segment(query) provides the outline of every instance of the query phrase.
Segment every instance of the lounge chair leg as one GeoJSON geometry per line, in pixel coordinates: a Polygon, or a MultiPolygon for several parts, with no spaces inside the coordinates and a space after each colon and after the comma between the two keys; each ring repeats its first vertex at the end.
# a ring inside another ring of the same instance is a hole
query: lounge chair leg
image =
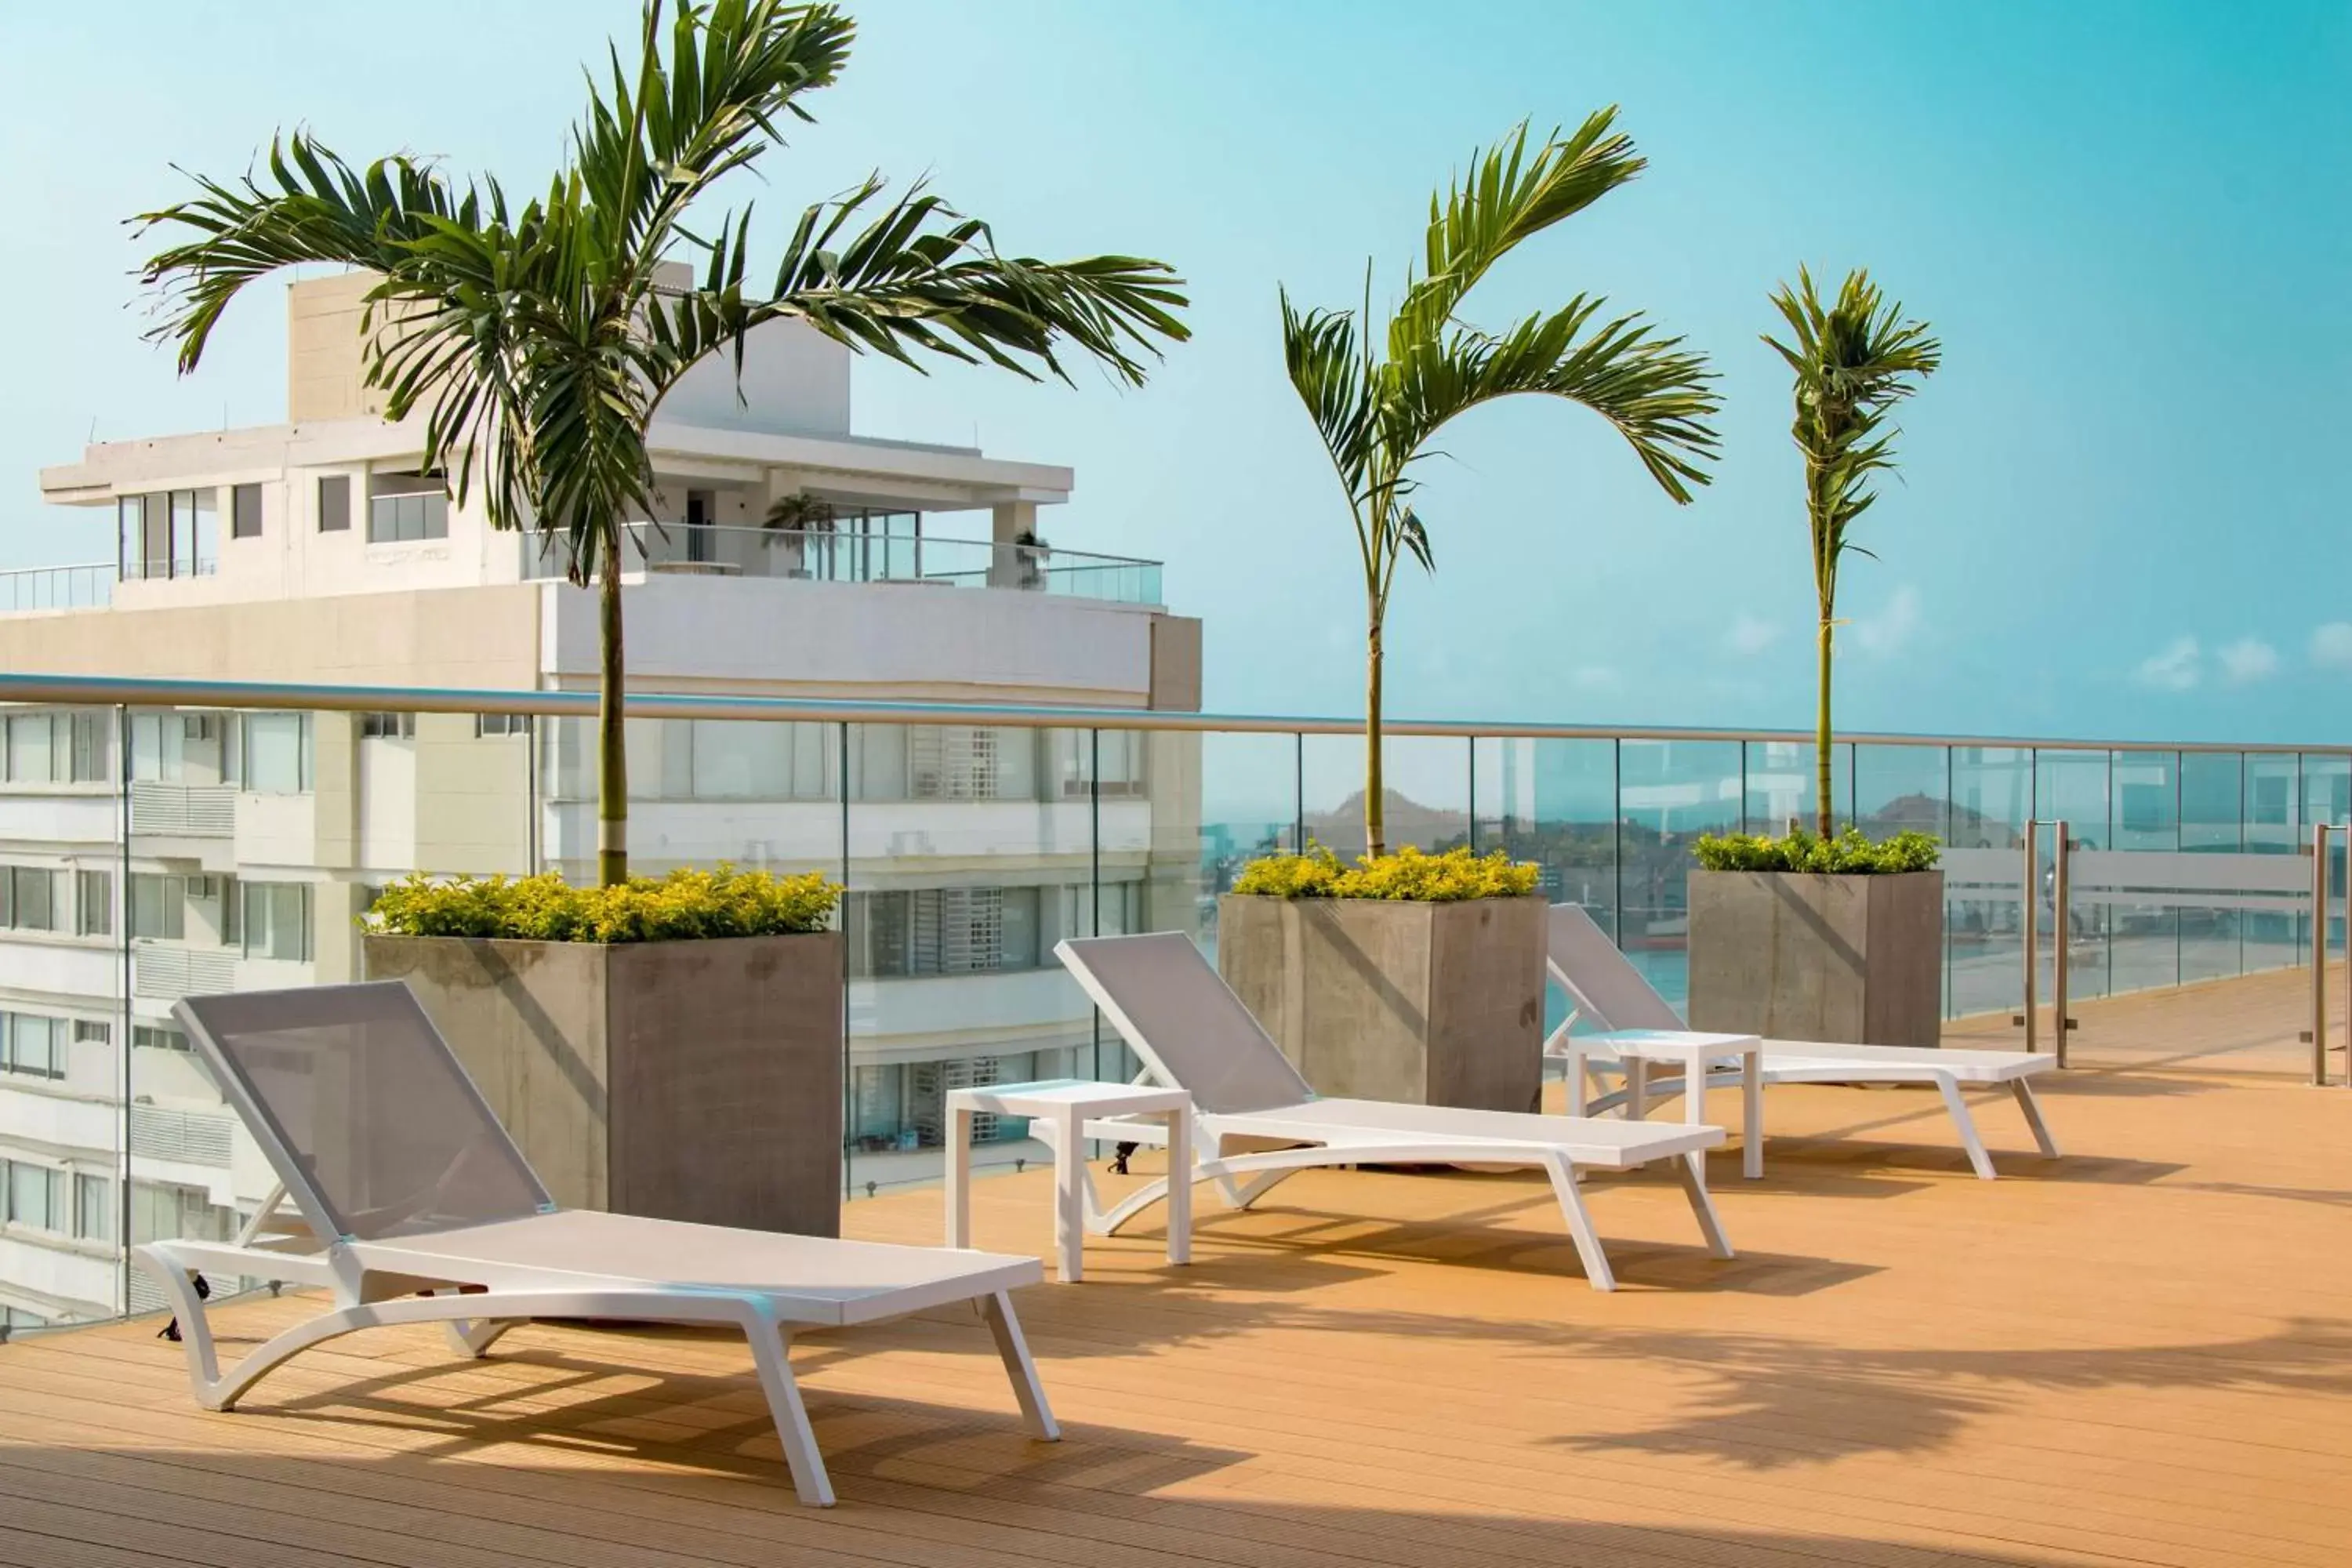
{"type": "Polygon", "coordinates": [[[1276,1185],[1298,1173],[1298,1167],[1265,1170],[1248,1181],[1227,1184],[1226,1194],[1230,1206],[1238,1211],[1247,1211],[1276,1185]]]}
{"type": "Polygon", "coordinates": [[[1975,1173],[1979,1179],[1990,1181],[1997,1178],[1997,1171],[1979,1135],[1957,1080],[1948,1076],[1939,1076],[1936,1080],[1941,1097],[1957,1127],[1975,1173]]]}
{"type": "Polygon", "coordinates": [[[2044,1156],[2054,1159],[2062,1157],[2062,1151],[2048,1126],[2036,1095],[2029,1082],[2021,1078],[2011,1081],[2016,1100],[2041,1152],[2044,1156]]]}
{"type": "Polygon", "coordinates": [[[193,1394],[200,1407],[217,1411],[226,1406],[217,1394],[219,1381],[216,1355],[205,1310],[205,1299],[198,1293],[193,1275],[146,1247],[134,1247],[132,1257],[170,1297],[187,1360],[193,1394]]]}
{"type": "Polygon", "coordinates": [[[1577,1172],[1571,1162],[1563,1157],[1546,1162],[1546,1167],[1571,1237],[1591,1288],[1603,1292],[1615,1289],[1615,1279],[1578,1189],[1577,1172]]]}
{"type": "Polygon", "coordinates": [[[519,1320],[466,1320],[445,1322],[445,1337],[456,1353],[475,1359],[484,1356],[497,1341],[520,1323],[519,1320]]]}
{"type": "Polygon", "coordinates": [[[1736,1256],[1715,1208],[1706,1183],[1704,1152],[1695,1151],[1677,1157],[1677,1172],[1711,1255],[1727,1259],[1736,1256]]]}
{"type": "Polygon", "coordinates": [[[833,1507],[836,1500],[788,1360],[789,1336],[772,1314],[754,1311],[744,1324],[756,1370],[767,1399],[800,1502],[815,1507],[833,1507]]]}
{"type": "Polygon", "coordinates": [[[982,1302],[982,1308],[1032,1436],[1045,1441],[1058,1441],[1062,1433],[1048,1404],[1008,1295],[997,1291],[982,1302]]]}

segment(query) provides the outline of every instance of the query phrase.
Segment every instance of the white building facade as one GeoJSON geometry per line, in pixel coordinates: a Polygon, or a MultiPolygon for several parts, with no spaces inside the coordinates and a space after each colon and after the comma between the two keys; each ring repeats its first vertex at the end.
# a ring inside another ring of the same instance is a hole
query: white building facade
{"type": "MultiPolygon", "coordinates": [[[[84,1320],[148,1304],[121,1265],[123,1238],[229,1234],[266,1194],[268,1177],[169,1021],[180,995],[357,978],[357,921],[383,884],[410,874],[589,872],[596,834],[593,724],[492,713],[13,709],[0,720],[0,1329],[84,1320]]],[[[1155,564],[1052,548],[1039,524],[1072,490],[1069,469],[851,434],[847,352],[797,327],[775,326],[751,342],[740,393],[730,365],[700,368],[662,405],[654,431],[657,511],[633,526],[624,595],[631,689],[687,694],[1197,709],[1199,623],[1166,614],[1155,564]]],[[[851,1086],[845,1136],[885,1180],[938,1138],[945,1088],[1070,1069],[1097,1046],[1092,1014],[1050,958],[1059,936],[1191,921],[1198,855],[1160,848],[1155,809],[1191,810],[1198,752],[1168,736],[1006,726],[797,723],[667,718],[629,721],[633,865],[645,871],[722,863],[825,871],[849,882],[851,1086]]],[[[599,664],[594,596],[566,583],[560,541],[490,529],[479,507],[421,465],[421,428],[382,420],[358,376],[357,303],[364,278],[302,282],[289,290],[289,421],[278,426],[106,444],[40,476],[44,500],[111,511],[119,557],[107,566],[20,574],[0,599],[0,670],[482,691],[593,689],[599,664]]]]}

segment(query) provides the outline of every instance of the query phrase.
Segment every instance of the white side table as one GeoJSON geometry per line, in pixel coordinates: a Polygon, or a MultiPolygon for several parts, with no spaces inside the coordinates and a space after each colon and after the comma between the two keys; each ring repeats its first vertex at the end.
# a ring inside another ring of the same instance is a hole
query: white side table
{"type": "Polygon", "coordinates": [[[1584,1081],[1581,1058],[1586,1054],[1617,1059],[1626,1071],[1626,1114],[1633,1121],[1646,1118],[1648,1066],[1654,1061],[1677,1063],[1684,1076],[1686,1122],[1696,1124],[1705,1122],[1705,1088],[1710,1065],[1734,1056],[1741,1058],[1743,1174],[1748,1180],[1761,1179],[1764,1131],[1761,1071],[1761,1041],[1759,1036],[1685,1031],[1631,1029],[1570,1037],[1570,1080],[1574,1095],[1582,1096],[1584,1081]]]}
{"type": "Polygon", "coordinates": [[[955,1089],[948,1092],[946,1241],[950,1247],[969,1247],[973,1113],[1024,1117],[1047,1124],[1055,1168],[1055,1239],[1060,1279],[1076,1283],[1083,1278],[1082,1244],[1085,1228],[1085,1122],[1110,1117],[1156,1117],[1167,1123],[1170,1178],[1167,1203],[1167,1255],[1171,1264],[1189,1264],[1192,1196],[1191,1096],[1183,1090],[1068,1079],[955,1089]]]}

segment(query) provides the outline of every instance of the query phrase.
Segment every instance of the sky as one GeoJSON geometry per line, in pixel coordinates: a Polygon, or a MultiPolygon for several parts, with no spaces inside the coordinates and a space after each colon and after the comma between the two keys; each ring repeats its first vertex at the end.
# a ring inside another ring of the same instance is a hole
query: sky
{"type": "MultiPolygon", "coordinates": [[[[1934,733],[2341,744],[2352,680],[2352,6],[2342,0],[2022,4],[1465,4],[1211,0],[1153,8],[1026,0],[866,0],[849,69],[750,187],[769,258],[789,218],[877,168],[991,221],[1004,250],[1055,258],[1112,250],[1168,259],[1188,279],[1193,333],[1139,391],[1082,370],[1074,387],[861,363],[855,384],[860,434],[953,442],[1076,470],[1074,500],[1040,521],[1055,545],[1163,559],[1168,604],[1205,622],[1205,705],[1223,712],[1360,713],[1363,600],[1343,498],[1282,369],[1276,289],[1310,304],[1392,299],[1418,249],[1431,189],[1522,117],[1544,131],[1612,103],[1651,165],[1642,179],[1524,247],[1465,301],[1464,318],[1493,328],[1590,291],[1686,337],[1720,374],[1722,456],[1694,505],[1674,506],[1589,412],[1531,399],[1483,410],[1449,430],[1420,496],[1437,569],[1400,582],[1388,629],[1391,715],[1609,724],[1804,727],[1812,715],[1811,583],[1785,369],[1760,342],[1780,279],[1865,266],[1944,342],[1945,366],[1902,414],[1901,475],[1871,515],[1841,590],[1840,728],[1934,733]]],[[[553,168],[583,96],[579,67],[636,24],[629,0],[407,0],[398,10],[308,0],[13,7],[0,23],[0,142],[18,216],[0,254],[0,296],[18,302],[0,400],[0,563],[110,559],[111,519],[39,503],[37,468],[77,459],[83,443],[282,419],[285,329],[274,290],[240,305],[192,378],[142,340],[131,216],[186,193],[173,166],[234,174],[276,129],[301,124],[354,161],[404,150],[532,187],[553,168]]]]}

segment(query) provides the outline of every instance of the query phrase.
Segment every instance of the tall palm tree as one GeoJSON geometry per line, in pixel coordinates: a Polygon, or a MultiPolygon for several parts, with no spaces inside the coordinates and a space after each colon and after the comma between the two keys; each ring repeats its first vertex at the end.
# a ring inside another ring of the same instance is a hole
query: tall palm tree
{"type": "Polygon", "coordinates": [[[1369,850],[1386,851],[1381,743],[1383,626],[1397,566],[1405,553],[1433,571],[1431,530],[1412,507],[1417,466],[1444,426],[1475,406],[1527,393],[1565,398],[1600,414],[1625,438],[1652,477],[1676,503],[1687,502],[1717,444],[1707,420],[1718,408],[1704,358],[1631,313],[1601,321],[1605,300],[1580,293],[1557,310],[1532,315],[1498,335],[1458,321],[1461,300],[1511,249],[1635,177],[1645,166],[1627,137],[1612,132],[1614,108],[1594,113],[1570,136],[1555,133],[1530,155],[1524,121],[1489,150],[1473,151],[1467,174],[1431,202],[1423,272],[1408,275],[1403,299],[1385,324],[1386,358],[1374,346],[1369,267],[1362,310],[1296,310],[1285,289],[1281,308],[1288,375],[1315,423],[1346,492],[1359,543],[1367,613],[1365,815],[1369,850]]]}
{"type": "Polygon", "coordinates": [[[272,141],[266,177],[197,178],[198,195],[140,220],[178,238],[142,268],[162,303],[153,338],[176,343],[182,373],[194,369],[225,308],[248,283],[290,264],[339,263],[382,275],[368,299],[364,372],[395,421],[423,409],[426,466],[452,474],[460,500],[478,481],[493,527],[560,530],[569,546],[572,581],[601,587],[599,878],[609,884],[627,876],[621,544],[626,515],[655,515],[647,426],[664,394],[698,360],[730,352],[740,368],[745,333],[771,320],[796,320],[849,346],[909,363],[931,355],[1068,380],[1055,350],[1068,344],[1135,385],[1160,341],[1183,341],[1181,279],[1161,262],[1115,255],[1055,264],[999,255],[988,226],[917,188],[888,200],[880,176],[803,213],[765,289],[750,273],[751,207],[696,216],[712,186],[771,150],[784,116],[811,119],[800,98],[837,79],[855,28],[834,5],[746,0],[646,0],[639,58],[628,68],[615,47],[544,194],[515,208],[494,177],[453,180],[429,163],[394,154],[356,170],[303,132],[272,141]],[[698,280],[677,288],[659,270],[674,256],[698,259],[698,280]]]}
{"type": "Polygon", "coordinates": [[[1803,457],[1818,613],[1818,667],[1816,767],[1818,833],[1826,837],[1833,832],[1832,669],[1838,573],[1846,552],[1872,553],[1849,541],[1849,529],[1876,500],[1874,475],[1895,469],[1893,410],[1940,365],[1941,347],[1927,322],[1905,320],[1901,302],[1889,300],[1862,268],[1848,274],[1834,302],[1825,307],[1803,267],[1794,291],[1783,283],[1771,299],[1792,334],[1787,344],[1766,334],[1763,341],[1781,355],[1794,375],[1793,439],[1803,457]]]}

